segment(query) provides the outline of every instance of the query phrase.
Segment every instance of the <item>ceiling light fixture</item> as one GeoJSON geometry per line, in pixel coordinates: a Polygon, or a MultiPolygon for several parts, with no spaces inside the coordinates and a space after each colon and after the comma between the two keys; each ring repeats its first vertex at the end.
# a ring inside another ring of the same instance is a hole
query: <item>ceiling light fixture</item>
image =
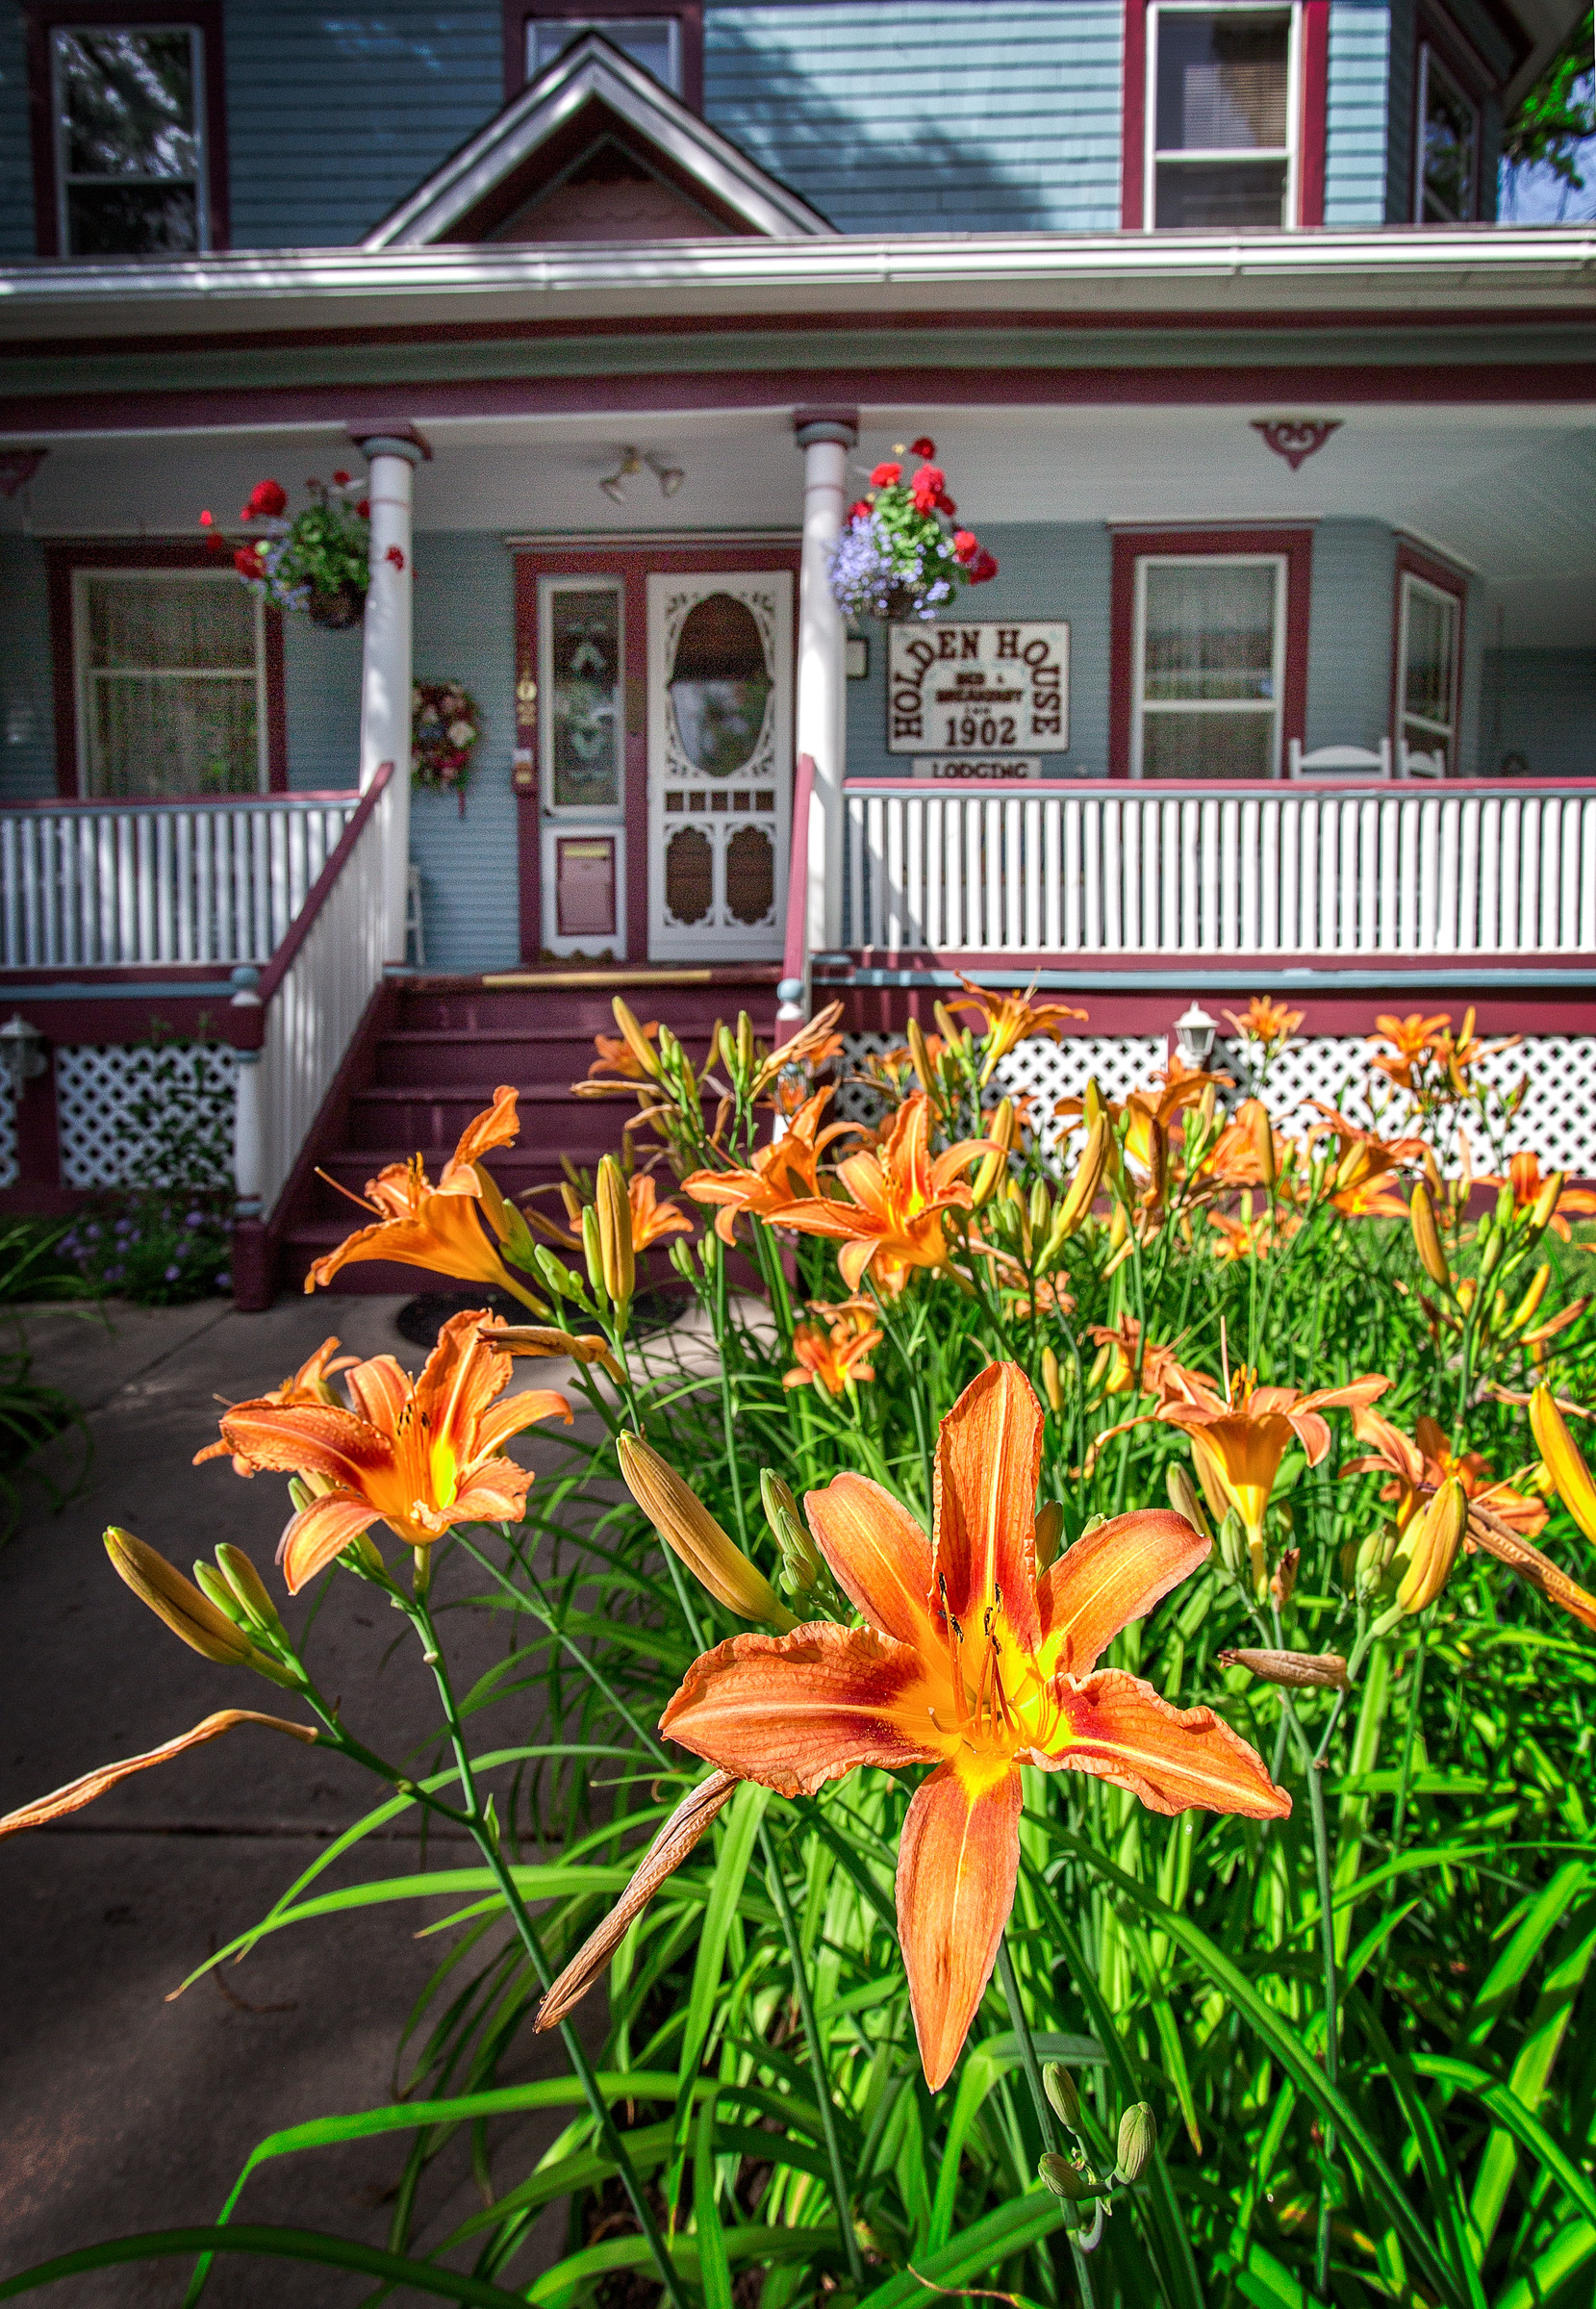
{"type": "Polygon", "coordinates": [[[626,446],[621,449],[616,473],[600,479],[599,485],[603,493],[615,503],[623,504],[626,500],[624,481],[642,470],[642,462],[636,447],[626,446]]]}
{"type": "Polygon", "coordinates": [[[663,495],[668,498],[673,496],[680,489],[685,479],[684,469],[667,464],[651,452],[644,460],[658,480],[663,495]]]}

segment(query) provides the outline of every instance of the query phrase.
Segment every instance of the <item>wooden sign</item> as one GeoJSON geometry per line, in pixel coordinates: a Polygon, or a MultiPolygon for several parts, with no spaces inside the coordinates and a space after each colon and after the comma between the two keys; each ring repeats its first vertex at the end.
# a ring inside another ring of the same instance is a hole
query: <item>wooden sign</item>
{"type": "Polygon", "coordinates": [[[986,757],[1004,754],[1061,753],[1068,749],[1069,624],[1065,622],[897,622],[889,626],[887,750],[920,756],[986,757]]]}
{"type": "Polygon", "coordinates": [[[978,756],[915,757],[912,775],[918,779],[971,781],[1010,781],[1042,777],[1042,757],[1015,755],[978,756]]]}

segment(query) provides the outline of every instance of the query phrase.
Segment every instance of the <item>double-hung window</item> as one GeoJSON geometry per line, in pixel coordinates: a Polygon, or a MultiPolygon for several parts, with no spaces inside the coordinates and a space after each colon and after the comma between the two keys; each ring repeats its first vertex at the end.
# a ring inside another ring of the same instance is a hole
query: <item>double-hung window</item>
{"type": "Polygon", "coordinates": [[[1457,766],[1457,723],[1462,600],[1460,591],[1437,583],[1410,568],[1399,568],[1398,638],[1396,686],[1399,736],[1408,751],[1439,757],[1446,775],[1456,774],[1457,766]]]}
{"type": "Polygon", "coordinates": [[[141,25],[136,20],[124,27],[54,22],[48,30],[49,98],[54,136],[57,248],[62,255],[83,258],[198,251],[213,245],[206,129],[206,37],[199,24],[170,22],[141,25]]]}
{"type": "Polygon", "coordinates": [[[1480,110],[1430,42],[1419,45],[1415,219],[1422,224],[1460,223],[1475,220],[1479,205],[1480,110]]]}
{"type": "Polygon", "coordinates": [[[71,577],[80,791],[95,798],[204,796],[257,792],[267,786],[267,696],[263,605],[228,568],[217,570],[78,569],[71,577]]]}
{"type": "Polygon", "coordinates": [[[1156,0],[1147,11],[1147,175],[1142,213],[1146,222],[1157,228],[1269,228],[1289,224],[1296,218],[1300,98],[1298,6],[1193,5],[1190,0],[1156,0]]]}
{"type": "Polygon", "coordinates": [[[1279,774],[1282,743],[1287,564],[1284,555],[1210,553],[1199,556],[1141,555],[1136,561],[1134,665],[1130,768],[1133,774],[1150,778],[1206,779],[1270,778],[1279,774]]]}

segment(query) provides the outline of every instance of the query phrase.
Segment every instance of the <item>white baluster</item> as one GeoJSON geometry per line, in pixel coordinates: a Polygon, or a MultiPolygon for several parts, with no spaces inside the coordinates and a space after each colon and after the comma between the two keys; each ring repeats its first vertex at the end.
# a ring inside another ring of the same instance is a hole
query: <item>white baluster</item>
{"type": "Polygon", "coordinates": [[[873,946],[884,944],[886,936],[885,848],[884,843],[885,811],[882,797],[875,793],[868,798],[869,908],[867,918],[866,945],[873,946]]]}
{"type": "Polygon", "coordinates": [[[1084,803],[1082,813],[1082,870],[1084,888],[1084,917],[1083,947],[1088,952],[1101,952],[1103,946],[1103,882],[1102,824],[1103,804],[1094,798],[1084,803]]]}
{"type": "Polygon", "coordinates": [[[1062,944],[1065,952],[1079,952],[1082,947],[1082,902],[1083,802],[1073,795],[1063,801],[1063,875],[1064,920],[1062,944]]]}
{"type": "Polygon", "coordinates": [[[1238,944],[1242,951],[1251,953],[1262,950],[1262,931],[1259,888],[1260,841],[1259,803],[1249,798],[1240,804],[1238,818],[1239,873],[1240,876],[1239,899],[1238,944]]]}
{"type": "Polygon", "coordinates": [[[1002,803],[995,798],[990,798],[981,806],[984,875],[984,932],[989,951],[1000,951],[1004,943],[1004,868],[1002,835],[1002,803]]]}
{"type": "Polygon", "coordinates": [[[905,801],[905,945],[918,951],[925,945],[925,799],[918,793],[905,801]]]}
{"type": "Polygon", "coordinates": [[[1063,942],[1062,910],[1064,870],[1063,855],[1063,811],[1058,796],[1049,796],[1043,802],[1044,845],[1044,938],[1046,949],[1052,953],[1058,952],[1063,942]]]}
{"type": "Polygon", "coordinates": [[[1587,951],[1596,946],[1596,805],[1587,799],[1580,804],[1580,896],[1577,944],[1587,951]]]}
{"type": "Polygon", "coordinates": [[[1112,798],[1101,805],[1100,837],[1102,846],[1100,875],[1102,900],[1102,941],[1105,952],[1124,952],[1123,896],[1125,869],[1120,802],[1112,798]]]}

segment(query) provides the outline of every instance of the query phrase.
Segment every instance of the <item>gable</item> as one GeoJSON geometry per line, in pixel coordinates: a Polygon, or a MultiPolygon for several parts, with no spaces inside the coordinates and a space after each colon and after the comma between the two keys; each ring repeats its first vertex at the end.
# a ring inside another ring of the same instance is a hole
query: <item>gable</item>
{"type": "Polygon", "coordinates": [[[732,235],[788,238],[832,234],[828,221],[597,34],[589,32],[418,188],[361,243],[367,250],[445,243],[508,242],[654,241],[732,235]]]}

